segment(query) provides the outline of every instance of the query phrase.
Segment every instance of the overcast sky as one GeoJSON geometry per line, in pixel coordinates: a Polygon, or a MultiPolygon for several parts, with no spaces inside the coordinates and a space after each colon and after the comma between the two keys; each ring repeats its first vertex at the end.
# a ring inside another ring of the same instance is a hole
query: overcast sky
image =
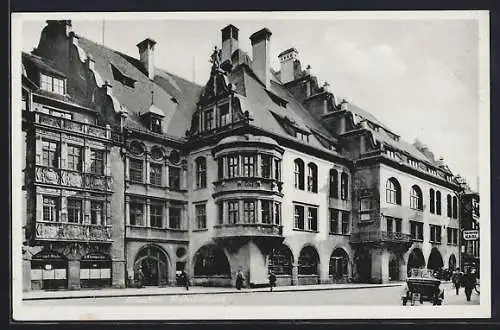
{"type": "MultiPolygon", "coordinates": [[[[138,58],[137,43],[148,37],[156,39],[155,60],[157,66],[200,84],[207,82],[210,67],[209,56],[213,47],[221,45],[220,29],[230,23],[239,28],[239,47],[251,55],[250,35],[264,26],[271,30],[271,63],[274,70],[279,70],[278,53],[291,47],[297,48],[303,67],[310,64],[321,85],[325,80],[330,83],[332,92],[373,113],[377,118],[410,143],[417,137],[433,151],[437,157],[442,156],[453,171],[465,177],[473,189],[477,188],[478,166],[478,21],[469,19],[425,19],[338,19],[334,16],[330,19],[267,19],[263,13],[259,19],[242,19],[230,18],[203,20],[161,20],[127,21],[105,20],[104,45],[138,58]]],[[[103,42],[103,21],[84,21],[73,19],[74,32],[97,42],[103,42]]],[[[23,50],[30,52],[37,44],[46,19],[23,23],[23,50]]]]}

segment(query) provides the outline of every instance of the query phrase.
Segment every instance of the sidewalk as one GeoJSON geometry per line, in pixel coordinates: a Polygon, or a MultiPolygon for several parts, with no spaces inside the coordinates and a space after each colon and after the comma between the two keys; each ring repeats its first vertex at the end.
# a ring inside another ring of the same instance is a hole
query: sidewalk
{"type": "MultiPolygon", "coordinates": [[[[234,288],[214,287],[207,287],[193,286],[187,291],[182,287],[155,287],[135,288],[115,289],[111,288],[90,290],[60,291],[32,291],[23,293],[23,300],[37,300],[60,299],[93,298],[118,297],[141,296],[158,296],[181,295],[212,294],[252,293],[255,292],[268,292],[270,288],[254,288],[256,289],[244,288],[238,291],[234,288]]],[[[391,287],[400,286],[405,282],[392,282],[385,284],[361,284],[357,283],[309,285],[295,286],[281,286],[273,288],[273,292],[306,291],[329,290],[338,290],[391,287]]]]}

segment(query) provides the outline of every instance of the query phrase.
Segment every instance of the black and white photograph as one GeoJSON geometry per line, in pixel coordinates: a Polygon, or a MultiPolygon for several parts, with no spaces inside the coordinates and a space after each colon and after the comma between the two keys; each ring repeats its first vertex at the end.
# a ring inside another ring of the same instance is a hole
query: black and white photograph
{"type": "Polygon", "coordinates": [[[12,305],[15,320],[114,320],[464,318],[490,317],[490,166],[489,17],[487,11],[341,12],[262,12],[12,13],[12,220],[12,305]]]}

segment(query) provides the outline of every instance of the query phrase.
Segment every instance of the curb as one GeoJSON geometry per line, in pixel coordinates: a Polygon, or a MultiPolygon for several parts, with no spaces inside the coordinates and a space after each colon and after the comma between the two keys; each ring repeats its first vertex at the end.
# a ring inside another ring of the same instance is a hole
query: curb
{"type": "MultiPolygon", "coordinates": [[[[200,292],[188,292],[190,291],[173,293],[166,292],[150,293],[139,293],[141,292],[121,294],[99,295],[81,295],[69,296],[47,297],[34,297],[22,298],[23,301],[52,300],[77,299],[100,298],[134,297],[161,296],[193,295],[205,295],[228,294],[243,294],[263,292],[270,292],[268,288],[262,288],[258,289],[244,289],[240,291],[236,290],[226,291],[200,292]]],[[[272,291],[276,293],[285,292],[297,292],[302,291],[306,292],[311,291],[326,291],[363,289],[372,288],[380,288],[401,286],[401,283],[393,283],[395,284],[368,285],[345,287],[331,287],[309,288],[298,288],[276,289],[272,291]]]]}

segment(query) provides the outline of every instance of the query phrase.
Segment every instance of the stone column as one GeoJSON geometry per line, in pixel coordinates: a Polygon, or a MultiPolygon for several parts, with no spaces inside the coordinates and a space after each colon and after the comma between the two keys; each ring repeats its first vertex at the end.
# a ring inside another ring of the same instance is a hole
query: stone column
{"type": "Polygon", "coordinates": [[[80,260],[78,259],[69,259],[68,262],[68,289],[73,290],[79,290],[80,288],[80,260]]]}
{"type": "Polygon", "coordinates": [[[372,255],[372,265],[371,276],[373,281],[377,283],[389,283],[389,252],[386,247],[379,247],[381,248],[374,249],[372,255]]]}
{"type": "Polygon", "coordinates": [[[130,180],[129,173],[129,157],[125,157],[125,180],[130,180]]]}
{"type": "Polygon", "coordinates": [[[35,205],[36,213],[36,221],[43,221],[43,195],[37,192],[36,197],[36,207],[35,205]]]}
{"type": "Polygon", "coordinates": [[[112,286],[116,288],[125,288],[126,281],[125,276],[126,276],[125,267],[125,261],[120,259],[117,259],[112,261],[112,286]]]}
{"type": "Polygon", "coordinates": [[[125,223],[126,225],[130,225],[130,198],[129,196],[125,196],[125,223]]]}
{"type": "Polygon", "coordinates": [[[67,222],[67,197],[63,195],[62,195],[60,199],[60,204],[59,215],[59,221],[62,222],[67,222]]]}
{"type": "Polygon", "coordinates": [[[291,284],[296,286],[299,285],[298,280],[298,265],[299,264],[295,263],[292,266],[292,277],[291,284]]]}
{"type": "Polygon", "coordinates": [[[59,168],[66,168],[67,160],[67,143],[62,134],[61,136],[61,143],[59,159],[59,168]]]}
{"type": "Polygon", "coordinates": [[[145,175],[144,182],[150,184],[150,163],[149,158],[146,154],[145,161],[145,175]]]}
{"type": "Polygon", "coordinates": [[[162,228],[168,228],[168,215],[167,217],[168,211],[168,201],[165,201],[162,206],[162,228]]]}
{"type": "Polygon", "coordinates": [[[145,225],[146,227],[150,227],[151,226],[150,219],[150,198],[146,199],[145,210],[145,225]]]}
{"type": "Polygon", "coordinates": [[[23,292],[31,291],[31,254],[27,251],[23,251],[22,258],[22,262],[23,282],[23,292]]]}
{"type": "MultiPolygon", "coordinates": [[[[82,201],[83,205],[83,209],[82,212],[83,217],[82,222],[84,224],[90,224],[91,222],[91,201],[86,199],[82,201]]],[[[98,222],[97,224],[99,224],[98,222]]]]}
{"type": "Polygon", "coordinates": [[[407,264],[402,256],[399,265],[399,280],[403,281],[406,280],[407,276],[407,264]]]}
{"type": "Polygon", "coordinates": [[[262,222],[262,214],[261,210],[262,208],[262,204],[260,199],[257,199],[256,202],[255,212],[256,211],[254,222],[257,223],[261,224],[262,222]]]}
{"type": "Polygon", "coordinates": [[[170,207],[168,199],[165,203],[165,223],[164,228],[170,228],[169,219],[169,209],[170,207]]]}

